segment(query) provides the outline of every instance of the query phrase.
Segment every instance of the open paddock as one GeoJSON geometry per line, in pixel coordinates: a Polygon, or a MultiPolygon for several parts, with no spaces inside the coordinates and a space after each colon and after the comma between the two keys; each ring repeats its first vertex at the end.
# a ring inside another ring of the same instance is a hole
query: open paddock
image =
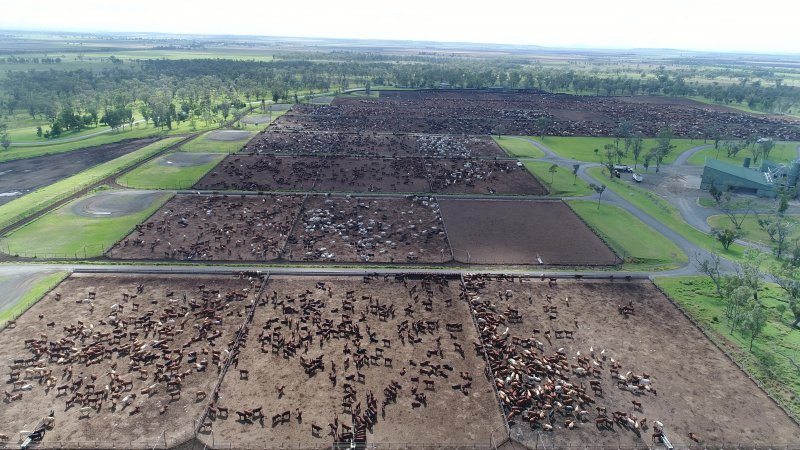
{"type": "Polygon", "coordinates": [[[506,156],[502,150],[491,138],[484,136],[413,135],[407,134],[369,133],[297,132],[265,132],[253,139],[242,149],[242,153],[310,155],[329,155],[333,154],[347,156],[430,157],[457,158],[506,156]]]}
{"type": "Polygon", "coordinates": [[[131,234],[117,243],[106,254],[113,259],[143,259],[208,261],[255,260],[272,260],[280,257],[293,222],[300,211],[304,197],[287,195],[253,196],[227,196],[177,195],[143,223],[138,225],[131,234]]]}
{"type": "Polygon", "coordinates": [[[611,265],[622,262],[562,201],[491,200],[476,200],[441,198],[439,204],[454,256],[457,261],[475,264],[568,265],[611,265]]]}
{"type": "Polygon", "coordinates": [[[312,157],[280,157],[264,155],[250,155],[239,154],[228,156],[194,185],[195,189],[222,190],[281,191],[307,191],[313,188],[318,172],[325,162],[324,158],[312,157]]]}
{"type": "Polygon", "coordinates": [[[460,285],[459,278],[375,277],[271,277],[255,314],[237,364],[229,370],[223,382],[218,404],[229,412],[210,415],[208,431],[200,434],[210,444],[212,432],[217,447],[252,448],[324,448],[353,437],[365,443],[397,443],[400,447],[426,444],[430,447],[439,444],[467,446],[502,442],[505,430],[493,389],[484,374],[484,363],[473,347],[478,338],[466,303],[459,299],[460,285]],[[258,409],[260,413],[243,414],[258,409]]]}
{"type": "Polygon", "coordinates": [[[291,261],[324,261],[335,262],[407,263],[446,262],[451,260],[450,250],[441,219],[438,205],[433,197],[375,198],[312,196],[307,199],[300,217],[288,241],[284,255],[291,261]]]}
{"type": "Polygon", "coordinates": [[[661,421],[666,436],[678,448],[759,448],[770,444],[796,446],[800,428],[715,346],[649,281],[587,281],[469,276],[464,290],[482,331],[481,336],[506,414],[510,417],[512,434],[531,447],[541,443],[548,448],[584,447],[640,448],[654,445],[655,421],[661,421]]]}
{"type": "Polygon", "coordinates": [[[0,432],[16,442],[22,430],[31,431],[52,412],[53,420],[45,419],[43,445],[58,447],[62,442],[115,441],[118,448],[142,445],[151,448],[165,433],[172,444],[191,438],[197,420],[210,398],[218,377],[217,367],[224,363],[227,349],[244,321],[245,306],[250,305],[259,289],[260,279],[205,276],[73,275],[59,285],[0,334],[0,352],[6,360],[0,372],[5,393],[0,410],[0,432]]]}

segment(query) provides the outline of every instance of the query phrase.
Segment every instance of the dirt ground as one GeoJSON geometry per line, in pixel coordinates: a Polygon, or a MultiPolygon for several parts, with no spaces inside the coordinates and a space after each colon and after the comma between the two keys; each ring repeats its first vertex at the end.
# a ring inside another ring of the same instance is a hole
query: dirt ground
{"type": "Polygon", "coordinates": [[[364,280],[358,277],[272,277],[266,286],[264,304],[257,307],[245,348],[240,353],[238,368],[250,371],[246,380],[232,367],[221,388],[219,404],[230,408],[229,417],[213,420],[214,441],[217,447],[234,446],[305,448],[323,447],[334,442],[330,425],[338,418],[340,437],[344,430],[341,425],[354,426],[353,413],[360,407],[362,419],[369,413],[368,392],[374,394],[374,415],[376,422],[366,434],[367,443],[438,444],[459,445],[488,444],[494,431],[495,439],[505,431],[494,393],[483,372],[484,364],[473,348],[477,335],[466,304],[459,300],[459,282],[457,278],[440,281],[409,278],[404,281],[381,277],[364,280]],[[233,411],[263,407],[264,421],[239,421],[233,411]],[[324,367],[316,372],[306,372],[301,362],[320,357],[324,367]],[[392,381],[399,383],[396,399],[382,408],[387,389],[392,381]],[[272,424],[272,415],[290,412],[289,422],[272,424]],[[355,391],[351,408],[343,407],[347,386],[355,391]],[[431,366],[440,366],[436,376],[422,375],[419,369],[425,369],[431,366]],[[426,402],[415,405],[414,391],[426,395],[426,402]],[[398,331],[404,322],[409,327],[420,324],[419,331],[398,331]],[[284,353],[286,346],[297,344],[296,356],[284,353]],[[299,341],[307,335],[311,336],[307,353],[299,341]],[[358,348],[363,354],[366,364],[357,369],[358,348]],[[460,325],[462,331],[447,332],[447,323],[460,325]],[[378,316],[379,309],[396,311],[382,319],[378,316]],[[286,345],[273,351],[271,342],[277,344],[282,337],[286,345]],[[312,424],[321,427],[318,436],[312,434],[312,424]],[[426,389],[423,379],[433,381],[433,388],[426,389]],[[472,385],[463,391],[451,386],[468,384],[472,385]],[[456,352],[454,343],[465,351],[463,357],[456,352]],[[278,385],[285,386],[283,396],[278,396],[278,385]],[[297,408],[302,409],[302,422],[297,419],[297,408]],[[468,372],[471,382],[461,376],[461,372],[468,372]],[[333,371],[337,375],[335,384],[330,378],[333,371]],[[439,328],[428,330],[427,322],[439,328]],[[438,340],[442,354],[436,354],[438,340]],[[327,334],[329,329],[343,331],[327,334]],[[409,333],[417,342],[407,339],[409,333]],[[429,310],[423,305],[429,301],[429,310]]]}
{"type": "Polygon", "coordinates": [[[116,158],[136,150],[156,141],[158,139],[140,139],[94,147],[58,154],[0,163],[0,204],[3,204],[39,188],[48,185],[99,164],[116,158]],[[16,192],[19,194],[10,195],[16,192]]]}
{"type": "Polygon", "coordinates": [[[374,158],[329,158],[321,168],[318,180],[314,189],[319,192],[359,192],[422,193],[432,191],[426,175],[426,160],[415,158],[396,158],[392,159],[374,158]]]}
{"type": "Polygon", "coordinates": [[[467,161],[451,159],[449,160],[430,160],[428,166],[428,178],[434,192],[454,194],[505,194],[546,195],[548,190],[529,172],[524,167],[518,166],[516,160],[483,160],[471,159],[467,161]]]}
{"type": "Polygon", "coordinates": [[[408,135],[369,133],[327,133],[305,132],[265,132],[252,140],[242,149],[241,153],[313,155],[335,154],[352,156],[427,157],[462,158],[485,156],[486,157],[505,157],[503,150],[488,136],[408,135]]]}
{"type": "Polygon", "coordinates": [[[324,163],[324,159],[312,157],[287,157],[240,155],[232,155],[227,157],[219,164],[206,174],[193,188],[199,189],[218,190],[284,191],[308,191],[313,188],[320,166],[324,163]]]}
{"type": "Polygon", "coordinates": [[[251,260],[272,260],[280,257],[292,224],[300,210],[304,197],[287,195],[259,196],[215,196],[177,195],[130,234],[111,248],[106,255],[113,259],[162,259],[220,261],[251,260]]]}
{"type": "Polygon", "coordinates": [[[473,200],[440,198],[439,202],[448,236],[456,260],[462,262],[492,264],[595,265],[610,265],[618,262],[618,258],[566,205],[559,201],[487,200],[473,200]]]}
{"type": "Polygon", "coordinates": [[[298,261],[379,262],[446,262],[451,260],[448,242],[443,228],[438,205],[433,197],[373,198],[312,196],[306,201],[300,218],[288,240],[284,254],[289,260],[298,261]]]}
{"type": "MultiPolygon", "coordinates": [[[[530,446],[536,445],[538,432],[547,448],[584,445],[630,447],[651,445],[652,423],[657,420],[662,422],[667,436],[677,449],[699,445],[688,438],[690,432],[700,437],[700,445],[710,448],[751,448],[770,445],[796,445],[800,428],[694,326],[648,281],[635,282],[575,281],[559,280],[554,287],[547,281],[514,278],[514,281],[491,279],[482,287],[473,286],[470,299],[489,302],[494,315],[503,313],[510,318],[509,308],[514,308],[521,317],[521,323],[505,322],[498,327],[498,334],[506,331],[511,340],[532,338],[543,343],[543,351],[532,350],[537,354],[552,354],[561,348],[570,364],[575,364],[580,356],[591,358],[592,348],[595,355],[592,365],[600,370],[600,377],[565,374],[573,384],[589,385],[589,379],[601,382],[603,395],[589,392],[595,403],[585,405],[587,421],[578,423],[571,431],[563,426],[568,417],[555,412],[552,423],[553,431],[544,431],[540,422],[534,430],[520,415],[513,421],[512,434],[530,446]],[[599,414],[595,407],[606,407],[609,418],[615,410],[647,419],[648,427],[640,432],[617,425],[610,429],[596,427],[595,420],[599,414]],[[619,388],[610,374],[612,359],[620,365],[619,373],[647,374],[655,393],[635,389],[638,394],[619,388]],[[618,311],[618,306],[630,303],[635,311],[626,317],[618,311]],[[573,339],[556,338],[555,330],[573,330],[573,339]],[[557,307],[556,313],[543,313],[543,307],[557,307]],[[633,406],[633,399],[642,403],[641,411],[633,406]],[[551,340],[546,339],[545,332],[550,332],[551,340]]],[[[515,351],[493,362],[496,371],[508,366],[510,357],[527,362],[523,347],[512,344],[515,351]]],[[[545,379],[540,383],[533,381],[529,389],[544,385],[545,379]]],[[[490,343],[488,349],[498,348],[490,343]]]]}
{"type": "Polygon", "coordinates": [[[200,414],[209,399],[197,399],[196,392],[201,390],[210,394],[218,377],[212,352],[222,352],[244,321],[243,310],[252,300],[257,287],[247,280],[230,277],[115,275],[72,275],[16,321],[17,325],[0,331],[0,354],[9,359],[0,371],[5,390],[22,396],[21,400],[3,402],[0,408],[0,432],[11,437],[15,443],[21,430],[30,430],[52,410],[55,414],[55,426],[46,432],[43,443],[58,446],[58,442],[78,442],[101,441],[101,447],[110,448],[109,441],[115,441],[118,448],[152,446],[164,432],[171,443],[191,436],[195,420],[200,414]],[[55,388],[49,389],[22,367],[20,379],[31,387],[18,389],[9,381],[12,361],[19,359],[37,359],[33,351],[34,345],[42,345],[49,350],[50,357],[41,356],[37,362],[51,372],[56,386],[67,386],[66,392],[55,388]],[[108,385],[111,394],[95,407],[85,409],[79,400],[66,409],[66,402],[78,393],[91,398],[91,383],[99,393],[108,385]],[[155,382],[157,367],[175,362],[170,381],[183,372],[180,388],[167,386],[167,377],[155,382]],[[111,326],[114,304],[123,307],[116,315],[119,326],[111,326]],[[95,359],[79,356],[98,351],[106,357],[95,359]],[[146,372],[130,371],[135,357],[141,361],[137,365],[146,372]],[[132,394],[137,396],[124,408],[122,398],[132,394]],[[116,409],[111,405],[118,387],[120,398],[116,409]],[[171,400],[167,392],[178,389],[183,393],[171,400]],[[141,390],[154,385],[155,394],[145,395],[141,390]],[[109,374],[114,369],[121,381],[114,382],[109,374]],[[133,387],[122,389],[122,381],[131,381],[133,387]],[[198,352],[197,361],[191,363],[190,352],[198,352]],[[76,392],[71,386],[79,379],[83,380],[76,392]],[[199,371],[197,365],[206,359],[206,368],[199,371]],[[177,352],[171,361],[166,350],[177,352]],[[137,295],[132,299],[125,299],[122,294],[137,295]],[[133,351],[125,352],[123,347],[129,344],[133,351]],[[65,369],[71,366],[73,375],[66,374],[65,369]]]}

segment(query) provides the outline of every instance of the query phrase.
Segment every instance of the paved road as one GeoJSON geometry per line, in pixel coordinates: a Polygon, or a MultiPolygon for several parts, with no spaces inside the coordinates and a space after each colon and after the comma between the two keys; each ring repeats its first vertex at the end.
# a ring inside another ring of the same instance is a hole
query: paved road
{"type": "MultiPolygon", "coordinates": [[[[84,135],[67,138],[49,140],[41,142],[11,142],[11,147],[31,147],[52,145],[56,144],[74,142],[91,138],[100,135],[112,132],[111,128],[84,135]]],[[[134,122],[134,125],[145,121],[141,119],[134,122]]]]}

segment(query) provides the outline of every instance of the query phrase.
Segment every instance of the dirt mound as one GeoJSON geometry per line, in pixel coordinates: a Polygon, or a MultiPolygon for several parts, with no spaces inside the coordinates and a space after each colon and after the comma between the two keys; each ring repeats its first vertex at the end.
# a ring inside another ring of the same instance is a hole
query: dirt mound
{"type": "Polygon", "coordinates": [[[216,130],[208,133],[205,137],[206,140],[217,141],[236,141],[245,140],[252,136],[252,133],[248,131],[232,130],[216,130]]]}
{"type": "Polygon", "coordinates": [[[198,153],[176,152],[177,153],[168,154],[158,159],[158,164],[163,166],[184,167],[189,167],[198,166],[212,162],[219,154],[209,153],[198,153]]]}
{"type": "Polygon", "coordinates": [[[99,193],[79,200],[72,207],[72,212],[80,216],[89,217],[119,217],[139,212],[145,210],[164,193],[155,191],[145,191],[131,190],[129,191],[112,191],[99,193]]]}

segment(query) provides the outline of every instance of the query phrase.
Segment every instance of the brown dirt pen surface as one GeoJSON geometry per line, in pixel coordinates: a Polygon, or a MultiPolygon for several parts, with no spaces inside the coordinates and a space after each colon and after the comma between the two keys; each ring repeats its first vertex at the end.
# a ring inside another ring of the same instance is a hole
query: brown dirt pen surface
{"type": "Polygon", "coordinates": [[[272,260],[280,257],[292,224],[300,209],[303,200],[301,196],[280,195],[268,196],[212,196],[178,195],[168,202],[144,223],[137,226],[131,234],[113,246],[106,254],[112,259],[165,259],[188,260],[272,260]]]}
{"type": "Polygon", "coordinates": [[[238,368],[249,371],[246,379],[232,366],[223,382],[219,403],[230,410],[228,417],[217,416],[213,423],[214,442],[220,447],[227,445],[277,448],[283,443],[289,448],[328,447],[334,440],[331,424],[337,423],[339,441],[347,439],[343,425],[363,431],[368,443],[403,443],[396,448],[441,444],[457,445],[488,444],[494,431],[495,443],[505,431],[495,395],[483,372],[485,365],[473,348],[477,336],[467,305],[459,299],[459,279],[384,278],[330,277],[272,277],[265,288],[265,298],[256,310],[245,348],[240,352],[238,368]],[[238,420],[235,411],[263,407],[264,420],[238,420]],[[273,424],[272,416],[288,411],[288,421],[273,424]],[[322,367],[305,369],[302,361],[311,362],[319,357],[322,367]],[[461,331],[448,332],[447,323],[458,324],[461,331]],[[396,397],[389,390],[392,382],[397,382],[396,397]],[[318,435],[313,435],[312,424],[320,427],[318,435]],[[285,386],[282,397],[278,395],[277,386],[285,386]],[[369,429],[356,423],[373,422],[369,429]],[[302,409],[302,422],[297,417],[297,408],[302,409]],[[424,381],[433,381],[432,387],[427,389],[424,381]],[[463,356],[456,351],[456,344],[463,349],[463,356]],[[424,403],[413,395],[425,395],[424,403]],[[382,408],[388,394],[392,399],[382,408]],[[430,368],[436,375],[424,375],[430,368]]]}
{"type": "Polygon", "coordinates": [[[387,192],[422,193],[431,191],[426,175],[425,160],[414,158],[379,159],[375,158],[329,158],[322,166],[315,188],[317,192],[387,192]]]}
{"type": "Polygon", "coordinates": [[[512,194],[547,195],[547,190],[530,172],[513,160],[429,160],[427,163],[428,177],[433,192],[460,194],[464,193],[489,194],[512,194]]]}
{"type": "Polygon", "coordinates": [[[194,187],[198,189],[223,190],[231,189],[261,191],[307,191],[312,189],[319,169],[324,162],[323,158],[307,157],[283,157],[239,155],[232,155],[227,157],[219,164],[205,175],[194,187]]]}
{"type": "Polygon", "coordinates": [[[703,446],[707,448],[750,448],[769,445],[797,445],[800,428],[759,389],[649,282],[558,281],[556,285],[536,279],[483,280],[477,277],[469,281],[469,300],[483,330],[482,336],[507,414],[511,412],[512,404],[518,405],[512,421],[512,434],[532,447],[537,444],[537,433],[547,448],[602,446],[617,448],[651,446],[654,420],[662,421],[668,439],[679,448],[703,446]],[[613,422],[613,412],[623,412],[640,420],[646,418],[647,428],[638,430],[618,423],[597,427],[595,421],[601,416],[596,407],[604,407],[613,422]],[[611,371],[615,361],[619,366],[619,374],[626,379],[619,387],[611,371]],[[571,403],[575,411],[586,411],[584,422],[567,412],[571,403]],[[598,375],[578,376],[577,371],[598,368],[598,375]],[[619,312],[618,305],[631,306],[633,310],[627,317],[619,312]],[[570,401],[569,397],[580,397],[576,392],[585,386],[585,397],[580,401],[570,401]],[[563,338],[557,331],[571,331],[573,338],[563,338]],[[640,379],[648,374],[650,390],[639,389],[648,384],[640,379]],[[602,394],[590,388],[590,383],[599,383],[602,394]],[[699,437],[699,444],[689,439],[689,432],[699,437]],[[567,420],[574,421],[574,429],[564,428],[567,420]],[[530,417],[545,417],[535,420],[532,429],[530,417]],[[641,409],[632,405],[633,400],[641,403],[641,409]]]}
{"type": "Polygon", "coordinates": [[[616,256],[566,205],[559,201],[487,200],[469,200],[440,198],[439,202],[450,242],[456,260],[461,262],[495,264],[539,264],[537,257],[546,265],[610,265],[620,262],[616,256]]]}
{"type": "Polygon", "coordinates": [[[446,262],[452,259],[439,212],[439,207],[433,198],[425,197],[390,198],[315,197],[310,196],[286,246],[285,254],[290,260],[302,261],[377,262],[446,262]]]}
{"type": "Polygon", "coordinates": [[[411,156],[456,158],[463,158],[481,156],[506,156],[502,149],[488,136],[408,135],[380,134],[374,133],[280,132],[265,132],[249,142],[241,151],[241,153],[315,155],[335,154],[342,155],[406,157],[411,156]]]}
{"type": "Polygon", "coordinates": [[[191,437],[194,423],[210,399],[197,399],[197,391],[211,392],[218,377],[214,353],[223,357],[223,352],[244,322],[243,312],[253,299],[256,288],[246,279],[227,277],[94,275],[90,276],[73,275],[18,319],[16,325],[0,331],[0,353],[8,360],[1,370],[5,390],[14,395],[22,394],[20,400],[3,402],[0,406],[0,431],[16,442],[21,430],[30,430],[53,409],[55,416],[54,428],[46,430],[43,444],[57,446],[59,442],[101,441],[100,448],[109,448],[112,439],[118,448],[152,447],[165,430],[171,444],[191,437]],[[14,389],[11,364],[19,367],[19,380],[31,388],[14,389]],[[37,365],[47,372],[52,371],[53,387],[48,389],[46,376],[39,379],[37,365]],[[66,401],[82,396],[86,404],[78,400],[66,409],[66,401]],[[114,305],[119,305],[116,326],[112,325],[114,305]],[[146,395],[141,391],[155,384],[154,394],[146,395]],[[123,407],[123,398],[134,394],[130,404],[123,407]],[[36,348],[46,349],[49,353],[37,356],[36,348]],[[178,390],[182,393],[172,399],[168,392],[178,390]],[[110,393],[105,399],[103,394],[107,385],[110,393]],[[116,371],[116,382],[108,373],[116,371]],[[123,381],[133,384],[123,389],[123,381]],[[69,367],[73,368],[71,375],[64,371],[69,367]],[[204,362],[206,369],[197,369],[204,362]],[[125,295],[137,295],[126,300],[125,295]],[[131,369],[137,366],[144,372],[131,369]]]}
{"type": "Polygon", "coordinates": [[[775,136],[779,140],[800,140],[800,129],[796,120],[753,115],[729,110],[725,111],[697,102],[678,103],[651,98],[643,102],[631,102],[622,97],[584,96],[545,93],[533,90],[508,92],[455,91],[386,91],[378,98],[337,98],[332,105],[298,105],[275,122],[271,128],[278,131],[327,131],[350,132],[360,131],[487,135],[495,133],[498,127],[502,127],[504,134],[535,135],[540,132],[534,123],[537,117],[549,117],[554,120],[545,134],[564,136],[612,136],[619,121],[629,121],[646,136],[654,136],[663,126],[671,126],[677,137],[699,138],[706,127],[715,126],[738,138],[743,138],[751,134],[775,136]]]}

